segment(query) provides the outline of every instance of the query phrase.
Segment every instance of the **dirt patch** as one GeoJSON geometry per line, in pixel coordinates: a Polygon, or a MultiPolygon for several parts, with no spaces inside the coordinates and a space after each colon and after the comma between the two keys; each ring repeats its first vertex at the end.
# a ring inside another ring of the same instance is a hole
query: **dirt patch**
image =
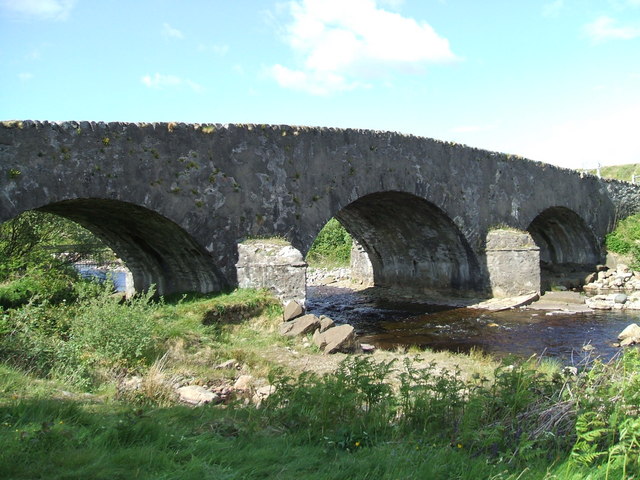
{"type": "MultiPolygon", "coordinates": [[[[415,368],[424,368],[433,363],[438,370],[453,372],[460,369],[460,376],[465,379],[469,379],[475,374],[482,376],[491,377],[498,364],[494,359],[477,352],[473,352],[469,354],[456,354],[448,352],[438,352],[428,351],[416,352],[392,351],[379,349],[370,354],[376,362],[385,362],[394,361],[397,369],[401,369],[406,359],[412,361],[415,368]]],[[[320,375],[329,374],[335,371],[339,365],[349,354],[338,353],[330,355],[326,355],[312,351],[311,347],[307,347],[302,343],[293,347],[274,346],[264,352],[265,358],[288,371],[297,373],[312,372],[320,375]]]]}

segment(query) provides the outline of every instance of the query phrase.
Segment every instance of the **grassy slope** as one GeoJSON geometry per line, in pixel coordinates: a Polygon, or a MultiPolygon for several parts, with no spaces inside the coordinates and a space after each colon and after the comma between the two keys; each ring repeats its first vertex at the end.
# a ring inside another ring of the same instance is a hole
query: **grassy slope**
{"type": "MultiPolygon", "coordinates": [[[[118,395],[115,386],[122,370],[109,379],[103,371],[103,386],[90,393],[62,378],[48,379],[0,362],[0,479],[48,478],[161,479],[215,478],[228,479],[276,478],[281,479],[467,479],[490,478],[499,479],[604,478],[604,468],[578,466],[569,462],[567,446],[575,439],[563,417],[554,412],[564,389],[557,371],[506,367],[493,380],[442,370],[441,365],[420,364],[412,371],[398,360],[390,372],[403,367],[413,378],[410,389],[402,388],[401,378],[393,374],[398,389],[388,388],[388,360],[350,356],[340,371],[325,377],[308,375],[293,383],[278,383],[280,395],[261,409],[244,406],[243,401],[222,408],[207,406],[195,409],[177,405],[158,389],[144,389],[137,397],[118,395]],[[545,427],[557,433],[528,438],[529,434],[550,420],[562,426],[563,435],[552,424],[545,427]],[[464,391],[473,392],[473,401],[460,395],[464,391]]],[[[220,380],[231,380],[241,373],[265,376],[279,366],[266,353],[278,348],[299,358],[298,366],[324,357],[302,346],[300,341],[283,339],[276,334],[280,311],[262,293],[240,291],[214,298],[197,298],[150,308],[148,312],[160,324],[167,353],[162,364],[138,367],[145,381],[160,373],[167,378],[186,377],[208,384],[220,380]],[[228,358],[236,358],[244,364],[243,371],[220,371],[211,367],[228,358]]],[[[113,316],[132,311],[115,303],[104,310],[113,316]]],[[[570,392],[573,396],[583,388],[575,383],[570,392]]],[[[4,341],[11,330],[0,331],[0,340],[4,341]]],[[[290,368],[279,374],[298,375],[290,368]]],[[[612,385],[617,395],[624,395],[618,386],[612,385]]],[[[629,366],[629,371],[637,371],[637,362],[629,366]]],[[[602,392],[596,391],[595,398],[606,397],[602,392]]]]}
{"type": "MultiPolygon", "coordinates": [[[[604,178],[608,178],[620,180],[630,182],[632,181],[632,176],[636,175],[640,176],[640,164],[628,164],[624,165],[607,166],[601,167],[601,176],[604,178]]],[[[592,169],[587,172],[595,175],[598,171],[596,169],[592,169]]]]}
{"type": "MultiPolygon", "coordinates": [[[[606,246],[609,251],[623,255],[629,255],[632,267],[636,269],[640,268],[640,250],[637,245],[640,240],[640,215],[637,214],[620,221],[614,230],[607,237],[606,246]]],[[[606,166],[601,168],[601,177],[631,182],[634,174],[640,176],[640,164],[625,164],[627,165],[606,166]]],[[[589,173],[596,174],[596,170],[589,170],[589,173]]]]}

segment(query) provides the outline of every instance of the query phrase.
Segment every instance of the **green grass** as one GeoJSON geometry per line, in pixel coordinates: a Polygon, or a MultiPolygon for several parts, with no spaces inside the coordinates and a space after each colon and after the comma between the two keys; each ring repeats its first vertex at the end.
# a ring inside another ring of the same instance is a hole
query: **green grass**
{"type": "Polygon", "coordinates": [[[331,218],[318,234],[307,255],[306,260],[311,267],[322,268],[336,268],[349,266],[352,243],[352,238],[336,218],[331,218]]]}
{"type": "Polygon", "coordinates": [[[564,375],[555,361],[506,361],[489,374],[464,372],[452,364],[429,363],[413,355],[347,356],[333,373],[323,375],[280,366],[268,354],[273,348],[302,347],[276,334],[282,308],[263,291],[238,291],[223,295],[200,296],[156,302],[144,297],[123,304],[107,295],[90,296],[73,305],[29,305],[3,313],[0,336],[0,479],[146,478],[150,479],[219,478],[226,479],[439,479],[637,478],[640,473],[640,423],[636,415],[640,406],[639,351],[630,349],[618,362],[584,369],[576,376],[564,375]],[[190,378],[189,383],[233,382],[239,371],[214,369],[216,364],[233,357],[243,364],[243,372],[268,379],[278,390],[258,408],[245,404],[242,395],[225,405],[188,408],[177,404],[171,386],[175,378],[190,378]],[[135,374],[143,378],[140,390],[123,394],[118,387],[121,378],[135,374]]]}
{"type": "MultiPolygon", "coordinates": [[[[611,166],[606,166],[600,168],[602,178],[607,178],[630,182],[632,181],[632,175],[640,175],[640,164],[631,164],[611,166]]],[[[593,175],[597,174],[597,169],[586,170],[593,175]]]]}
{"type": "MultiPolygon", "coordinates": [[[[615,230],[608,234],[606,238],[606,247],[608,251],[624,255],[630,255],[633,260],[632,267],[640,270],[640,214],[636,214],[621,220],[617,224],[615,230]]],[[[640,176],[640,164],[628,164],[622,165],[601,167],[601,177],[631,182],[634,174],[640,176]]],[[[596,174],[596,170],[589,170],[589,173],[596,174]]]]}
{"type": "MultiPolygon", "coordinates": [[[[261,410],[236,404],[223,409],[217,407],[139,406],[65,390],[59,383],[40,380],[8,366],[0,366],[0,478],[7,479],[130,479],[178,479],[199,478],[246,479],[514,479],[597,479],[612,478],[637,478],[637,443],[626,448],[630,456],[623,476],[621,464],[605,456],[591,461],[572,461],[570,449],[531,448],[532,442],[527,439],[531,409],[539,395],[534,387],[543,385],[529,367],[503,370],[504,393],[492,387],[457,403],[454,378],[435,374],[424,386],[431,393],[425,396],[413,390],[411,406],[403,406],[406,417],[396,415],[404,393],[381,387],[389,366],[356,359],[344,365],[336,376],[310,377],[292,383],[261,410]],[[495,442],[504,439],[512,444],[497,448],[489,444],[450,435],[462,427],[455,422],[466,418],[478,422],[467,427],[481,436],[495,429],[495,442]],[[490,400],[491,409],[473,413],[479,401],[490,400]],[[520,428],[506,428],[510,414],[520,428]],[[515,433],[522,438],[514,442],[510,436],[515,433]]],[[[637,367],[637,359],[631,358],[614,372],[637,367]]],[[[593,374],[588,386],[597,390],[603,386],[593,374]]],[[[610,405],[602,409],[602,398],[596,410],[610,416],[610,405]]],[[[618,394],[633,394],[637,389],[625,388],[618,394]]],[[[595,401],[595,396],[584,396],[583,401],[595,401]]],[[[611,392],[620,385],[610,385],[611,392]]]]}

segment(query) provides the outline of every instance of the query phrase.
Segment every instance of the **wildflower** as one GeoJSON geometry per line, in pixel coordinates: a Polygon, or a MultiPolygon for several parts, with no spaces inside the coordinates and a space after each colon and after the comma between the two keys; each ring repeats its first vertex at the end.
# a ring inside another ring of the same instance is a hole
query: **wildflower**
{"type": "Polygon", "coordinates": [[[460,443],[458,443],[457,446],[457,448],[461,449],[462,447],[463,449],[463,445],[460,443]]]}
{"type": "Polygon", "coordinates": [[[355,444],[356,447],[359,447],[361,445],[360,441],[356,441],[355,444]]]}

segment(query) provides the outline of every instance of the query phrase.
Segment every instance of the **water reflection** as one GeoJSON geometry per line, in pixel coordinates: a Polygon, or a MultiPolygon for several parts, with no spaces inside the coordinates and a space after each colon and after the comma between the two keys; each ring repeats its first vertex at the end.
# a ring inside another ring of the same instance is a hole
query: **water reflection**
{"type": "Polygon", "coordinates": [[[354,326],[362,342],[370,343],[385,349],[413,345],[435,349],[466,352],[474,348],[501,357],[512,354],[527,358],[534,354],[556,357],[567,363],[580,361],[587,355],[596,355],[605,361],[610,358],[620,349],[612,346],[617,336],[629,323],[640,323],[640,312],[610,311],[567,315],[533,310],[518,310],[498,312],[404,303],[380,302],[348,289],[331,287],[309,287],[307,305],[309,311],[318,315],[323,314],[331,317],[338,323],[347,323],[354,326]],[[582,348],[589,344],[594,349],[588,353],[582,348]]]}

